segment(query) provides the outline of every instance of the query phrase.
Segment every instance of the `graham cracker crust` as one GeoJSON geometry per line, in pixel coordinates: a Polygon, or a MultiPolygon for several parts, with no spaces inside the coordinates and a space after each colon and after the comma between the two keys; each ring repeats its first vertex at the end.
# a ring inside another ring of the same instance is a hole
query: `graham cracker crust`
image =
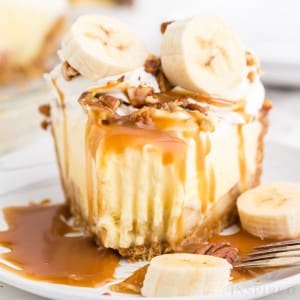
{"type": "Polygon", "coordinates": [[[47,66],[49,58],[55,54],[60,36],[64,32],[66,21],[64,16],[58,18],[49,32],[45,35],[43,43],[41,48],[35,59],[29,62],[24,66],[16,65],[14,62],[4,58],[2,61],[0,59],[0,84],[5,84],[14,81],[21,82],[26,79],[31,79],[35,78],[39,76],[49,69],[49,66],[47,66]]]}

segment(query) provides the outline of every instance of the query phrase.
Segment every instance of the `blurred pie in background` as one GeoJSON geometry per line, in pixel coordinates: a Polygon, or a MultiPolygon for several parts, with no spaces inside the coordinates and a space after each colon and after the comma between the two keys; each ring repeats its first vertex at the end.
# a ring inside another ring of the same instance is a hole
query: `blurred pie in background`
{"type": "Polygon", "coordinates": [[[51,61],[57,48],[61,35],[64,30],[66,18],[65,17],[67,6],[67,2],[63,0],[0,0],[0,85],[12,81],[37,77],[52,67],[51,61]]]}
{"type": "Polygon", "coordinates": [[[69,0],[70,3],[75,5],[79,5],[84,4],[82,5],[96,4],[94,5],[101,4],[107,4],[124,5],[132,5],[134,1],[135,0],[69,0]]]}

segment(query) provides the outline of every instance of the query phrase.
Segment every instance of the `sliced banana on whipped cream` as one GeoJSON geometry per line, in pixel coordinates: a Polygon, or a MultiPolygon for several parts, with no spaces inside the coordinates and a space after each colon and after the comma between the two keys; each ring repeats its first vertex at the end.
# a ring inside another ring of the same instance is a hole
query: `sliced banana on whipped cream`
{"type": "Polygon", "coordinates": [[[228,92],[239,84],[245,76],[246,72],[246,63],[245,48],[235,32],[231,28],[231,27],[220,18],[214,15],[206,14],[208,15],[200,15],[186,20],[176,21],[168,26],[163,36],[161,44],[161,58],[163,70],[170,82],[173,84],[195,92],[204,92],[217,95],[228,92]]]}
{"type": "Polygon", "coordinates": [[[148,297],[161,297],[184,296],[188,296],[206,294],[222,291],[229,283],[230,273],[232,267],[225,259],[213,256],[196,254],[179,253],[181,254],[167,254],[155,257],[151,261],[146,274],[142,289],[142,295],[148,297]]]}
{"type": "Polygon", "coordinates": [[[255,188],[246,192],[239,197],[237,203],[238,210],[242,227],[251,234],[263,239],[267,238],[280,240],[287,239],[300,238],[300,184],[286,183],[276,183],[255,188]]]}
{"type": "Polygon", "coordinates": [[[134,70],[139,67],[143,66],[145,60],[148,55],[148,52],[143,44],[126,25],[116,19],[104,16],[94,15],[86,15],[78,18],[71,28],[67,36],[63,39],[61,53],[62,58],[81,74],[91,80],[97,80],[101,78],[118,74],[134,70]]]}

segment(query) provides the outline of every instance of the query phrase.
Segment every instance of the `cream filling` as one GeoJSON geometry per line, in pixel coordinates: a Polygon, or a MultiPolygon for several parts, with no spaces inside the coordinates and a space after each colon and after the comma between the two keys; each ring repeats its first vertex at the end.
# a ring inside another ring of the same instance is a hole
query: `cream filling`
{"type": "Polygon", "coordinates": [[[9,60],[16,64],[22,66],[33,60],[40,51],[45,40],[45,36],[49,33],[57,20],[64,15],[66,8],[66,0],[50,0],[46,1],[34,0],[27,1],[23,0],[0,0],[0,54],[8,56],[9,60]]]}
{"type": "MultiPolygon", "coordinates": [[[[187,177],[183,183],[179,178],[173,165],[162,165],[162,154],[156,151],[151,151],[151,146],[147,145],[140,150],[128,147],[123,153],[106,153],[106,163],[105,168],[100,169],[100,161],[103,154],[101,146],[97,149],[96,160],[92,160],[92,166],[90,170],[93,183],[93,195],[92,213],[95,224],[94,230],[98,235],[105,246],[115,248],[126,248],[132,245],[142,245],[148,241],[157,242],[164,239],[171,243],[175,242],[174,238],[178,237],[178,224],[180,216],[184,215],[182,232],[188,232],[196,224],[201,224],[204,218],[214,202],[224,195],[240,180],[239,137],[237,133],[236,126],[220,124],[213,133],[204,133],[200,135],[201,144],[205,145],[208,139],[211,145],[211,151],[205,159],[205,169],[206,187],[209,191],[214,184],[214,199],[203,199],[198,184],[200,170],[195,162],[198,151],[194,138],[186,139],[187,147],[185,171],[187,177]],[[205,201],[207,209],[201,214],[205,201]],[[194,211],[193,219],[190,211],[194,211]],[[101,210],[98,206],[101,202],[101,210]],[[210,174],[212,169],[214,175],[210,174]]],[[[89,215],[89,200],[87,189],[86,172],[87,168],[85,142],[85,122],[81,122],[69,111],[67,124],[68,146],[68,178],[65,182],[70,184],[70,190],[73,183],[76,187],[76,197],[81,211],[87,219],[89,215]]],[[[261,131],[261,124],[256,121],[243,126],[243,135],[245,146],[245,159],[247,174],[254,174],[256,166],[256,154],[258,137],[261,131]]],[[[62,120],[54,118],[54,130],[65,175],[66,162],[64,155],[64,137],[62,120]]]]}

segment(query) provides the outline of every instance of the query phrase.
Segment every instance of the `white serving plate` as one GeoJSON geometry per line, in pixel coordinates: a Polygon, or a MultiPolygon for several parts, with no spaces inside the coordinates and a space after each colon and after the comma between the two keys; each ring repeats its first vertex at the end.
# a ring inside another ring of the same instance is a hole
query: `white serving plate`
{"type": "MultiPolygon", "coordinates": [[[[7,168],[3,170],[1,167],[5,166],[5,161],[14,161],[15,165],[9,172],[12,172],[10,182],[7,179],[5,187],[0,185],[0,210],[4,207],[15,205],[25,205],[31,200],[38,201],[46,197],[51,197],[54,203],[61,202],[63,198],[60,187],[55,163],[53,161],[53,152],[45,159],[42,152],[31,160],[27,160],[25,166],[23,161],[24,155],[28,149],[24,149],[1,159],[0,160],[0,179],[4,177],[4,173],[7,174],[7,168]],[[42,177],[40,175],[43,167],[45,171],[42,177]],[[8,192],[4,191],[6,187],[8,192]]],[[[226,292],[217,295],[173,298],[171,299],[195,299],[199,300],[230,299],[254,299],[277,293],[300,284],[300,267],[293,267],[269,273],[252,280],[241,283],[230,285],[226,292]]],[[[104,292],[108,291],[107,286],[100,288],[86,288],[61,285],[27,279],[14,274],[6,270],[0,269],[0,282],[7,284],[36,295],[53,299],[70,299],[74,300],[91,299],[108,299],[108,297],[100,295],[104,292]]],[[[300,175],[298,171],[300,166],[300,162],[298,158],[300,154],[300,150],[290,148],[273,143],[268,143],[267,147],[265,165],[264,182],[277,181],[300,181],[300,175]]],[[[118,280],[125,278],[133,271],[143,265],[143,263],[130,264],[122,260],[121,265],[117,270],[116,277],[118,280]]],[[[109,299],[127,299],[140,298],[142,297],[129,295],[112,293],[109,299]]],[[[49,147],[50,140],[46,135],[32,147],[49,147]]],[[[6,229],[6,224],[3,218],[2,212],[0,212],[0,230],[6,229]]],[[[152,298],[157,300],[171,298],[152,298]]]]}

